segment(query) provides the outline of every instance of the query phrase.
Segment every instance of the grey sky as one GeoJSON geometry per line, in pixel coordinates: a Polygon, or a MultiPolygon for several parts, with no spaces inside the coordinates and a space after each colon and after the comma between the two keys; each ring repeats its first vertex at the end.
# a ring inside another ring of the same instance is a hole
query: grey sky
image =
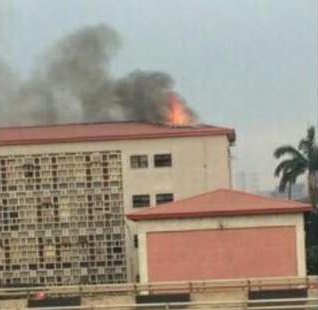
{"type": "Polygon", "coordinates": [[[41,61],[41,54],[56,40],[68,33],[88,24],[107,23],[113,27],[122,35],[123,47],[113,61],[112,72],[114,76],[121,76],[135,69],[149,69],[166,71],[174,77],[177,89],[197,112],[204,122],[234,127],[238,137],[235,149],[234,174],[241,170],[258,174],[261,189],[271,189],[277,181],[271,176],[276,162],[272,157],[273,149],[283,143],[295,143],[304,134],[308,126],[317,122],[317,0],[92,0],[0,0],[2,7],[0,18],[2,53],[13,68],[25,76],[41,61]]]}

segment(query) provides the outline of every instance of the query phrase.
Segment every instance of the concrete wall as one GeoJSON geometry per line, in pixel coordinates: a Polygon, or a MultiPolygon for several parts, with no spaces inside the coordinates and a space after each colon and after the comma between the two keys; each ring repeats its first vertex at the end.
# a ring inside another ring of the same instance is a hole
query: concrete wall
{"type": "Polygon", "coordinates": [[[27,299],[11,299],[3,300],[5,299],[0,299],[0,310],[24,310],[27,306],[27,299]]]}
{"type": "MultiPolygon", "coordinates": [[[[132,294],[126,294],[122,293],[124,294],[101,295],[94,295],[82,298],[82,306],[92,306],[92,307],[104,305],[126,305],[135,304],[135,296],[132,294]]],[[[130,308],[134,310],[134,307],[130,308]]],[[[128,307],[127,310],[129,309],[128,307]]]]}
{"type": "MultiPolygon", "coordinates": [[[[266,215],[248,216],[222,217],[195,219],[181,219],[153,221],[147,221],[138,223],[139,239],[139,267],[141,275],[141,281],[146,282],[150,281],[151,268],[157,268],[158,264],[154,267],[153,262],[149,261],[153,258],[152,252],[150,256],[147,242],[149,234],[156,232],[179,232],[207,230],[214,230],[219,231],[220,229],[224,231],[232,229],[256,228],[263,227],[267,228],[282,227],[292,227],[295,232],[295,236],[290,240],[291,236],[286,236],[289,241],[290,250],[294,247],[296,254],[294,258],[296,266],[294,276],[306,276],[306,270],[304,226],[302,214],[291,214],[289,215],[266,215]]],[[[189,252],[193,248],[193,255],[195,256],[197,250],[196,245],[192,248],[192,244],[189,240],[185,246],[189,248],[189,252]]],[[[272,260],[271,267],[280,260],[278,257],[276,262],[274,257],[267,257],[268,261],[272,260]]],[[[173,264],[165,267],[169,271],[175,268],[173,264]]],[[[201,256],[192,269],[195,269],[200,263],[201,256]]],[[[278,239],[282,236],[273,234],[272,238],[278,239]]],[[[166,245],[161,245],[164,247],[161,251],[167,251],[166,245]]],[[[232,243],[236,248],[238,240],[232,243]]],[[[209,245],[205,244],[204,247],[208,246],[213,247],[213,243],[209,245]]],[[[243,252],[240,259],[243,259],[245,253],[243,252]]],[[[209,258],[212,266],[213,258],[209,258]]],[[[290,251],[286,249],[285,255],[290,251]]],[[[255,242],[260,242],[256,237],[255,242]]],[[[170,240],[166,239],[168,245],[170,240]]],[[[266,239],[266,234],[262,237],[266,239]]],[[[250,252],[246,252],[247,257],[250,252]]],[[[222,251],[228,251],[226,248],[222,251]]],[[[244,275],[243,278],[249,275],[244,275]]],[[[159,247],[157,251],[161,250],[159,247]]],[[[270,273],[268,276],[272,276],[270,273]]],[[[267,276],[263,274],[262,276],[267,276]]]]}
{"type": "Polygon", "coordinates": [[[191,301],[194,302],[215,302],[234,301],[240,301],[245,302],[248,298],[248,291],[244,289],[223,289],[225,290],[213,291],[192,293],[191,296],[191,301]]]}

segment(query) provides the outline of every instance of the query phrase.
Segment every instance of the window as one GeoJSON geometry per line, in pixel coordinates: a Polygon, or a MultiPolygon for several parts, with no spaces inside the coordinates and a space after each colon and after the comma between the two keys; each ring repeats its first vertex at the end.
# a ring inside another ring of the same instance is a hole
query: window
{"type": "Polygon", "coordinates": [[[150,206],[150,196],[148,195],[134,195],[133,198],[133,207],[136,208],[142,207],[146,207],[150,206]]]}
{"type": "Polygon", "coordinates": [[[130,162],[131,168],[147,168],[148,166],[148,156],[146,155],[134,155],[130,156],[130,162]]]}
{"type": "Polygon", "coordinates": [[[134,244],[134,248],[138,248],[138,235],[135,234],[133,237],[134,244]]]}
{"type": "Polygon", "coordinates": [[[34,174],[33,172],[34,168],[33,164],[31,163],[27,163],[22,166],[24,170],[24,176],[27,178],[32,178],[34,174]]]}
{"type": "Polygon", "coordinates": [[[158,154],[154,155],[154,166],[157,167],[168,167],[172,166],[172,159],[171,154],[158,154]]]}
{"type": "Polygon", "coordinates": [[[173,193],[160,193],[162,194],[157,194],[156,197],[156,204],[160,204],[164,203],[171,202],[174,200],[174,196],[173,193]]]}

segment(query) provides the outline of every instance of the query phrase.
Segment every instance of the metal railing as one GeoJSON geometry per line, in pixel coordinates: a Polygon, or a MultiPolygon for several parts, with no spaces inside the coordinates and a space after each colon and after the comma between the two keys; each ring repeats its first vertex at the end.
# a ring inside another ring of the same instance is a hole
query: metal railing
{"type": "Polygon", "coordinates": [[[138,304],[116,305],[81,306],[43,308],[35,308],[13,309],[16,310],[44,310],[106,310],[158,310],[194,310],[198,309],[205,310],[211,309],[228,310],[285,310],[300,309],[304,310],[314,309],[318,309],[318,298],[298,298],[294,299],[267,299],[259,300],[237,301],[190,302],[182,303],[164,303],[138,304]]]}
{"type": "Polygon", "coordinates": [[[144,293],[152,294],[176,292],[181,293],[191,293],[211,291],[221,291],[229,289],[240,289],[250,291],[277,290],[278,289],[318,289],[318,276],[309,276],[307,277],[295,277],[273,278],[242,279],[230,280],[189,281],[185,282],[169,282],[147,283],[108,284],[98,285],[80,285],[58,286],[11,288],[0,288],[0,298],[17,298],[28,297],[37,292],[42,291],[49,295],[71,295],[90,296],[93,294],[134,294],[136,295],[144,293]]]}

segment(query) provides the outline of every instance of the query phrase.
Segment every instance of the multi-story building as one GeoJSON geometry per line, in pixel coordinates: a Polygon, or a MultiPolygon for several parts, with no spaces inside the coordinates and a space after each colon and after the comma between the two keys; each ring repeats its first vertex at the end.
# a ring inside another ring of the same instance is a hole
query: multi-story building
{"type": "Polygon", "coordinates": [[[48,126],[4,128],[0,128],[0,285],[40,284],[47,285],[89,283],[119,283],[133,280],[137,273],[134,255],[134,227],[126,224],[123,214],[133,208],[140,208],[191,196],[221,187],[231,187],[231,176],[229,148],[236,136],[233,129],[202,125],[191,127],[174,127],[156,124],[129,122],[118,123],[72,124],[48,126]]]}

